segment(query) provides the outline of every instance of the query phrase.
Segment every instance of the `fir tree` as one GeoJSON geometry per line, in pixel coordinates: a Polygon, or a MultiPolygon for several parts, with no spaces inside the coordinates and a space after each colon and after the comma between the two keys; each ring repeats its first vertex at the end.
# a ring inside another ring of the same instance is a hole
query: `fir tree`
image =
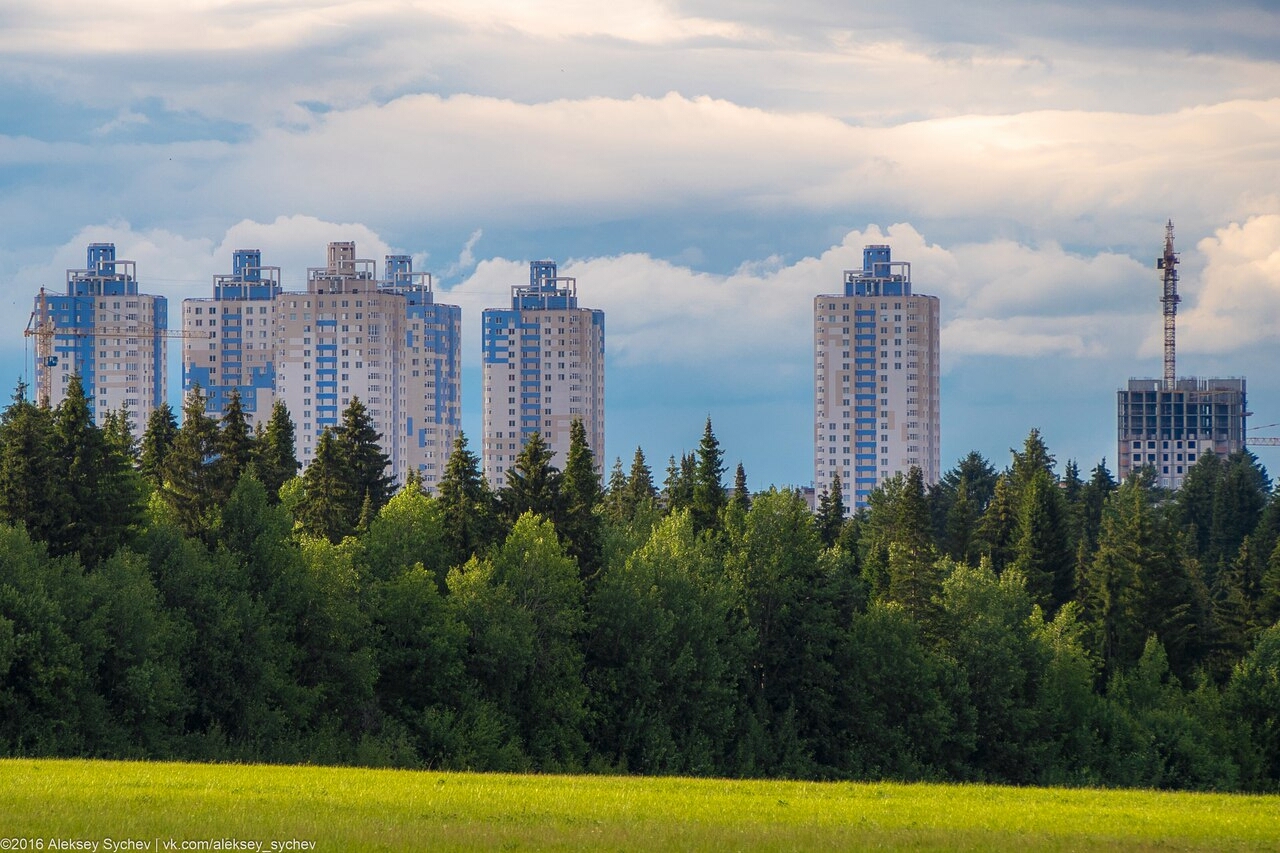
{"type": "Polygon", "coordinates": [[[1010,480],[1002,475],[997,481],[993,497],[979,522],[975,535],[975,545],[978,553],[988,558],[994,571],[998,574],[1014,559],[1018,524],[1017,509],[1010,480]]]}
{"type": "Polygon", "coordinates": [[[615,523],[619,523],[627,519],[628,515],[626,505],[627,493],[627,478],[620,457],[616,457],[611,468],[603,504],[607,517],[615,523]]]}
{"type": "Polygon", "coordinates": [[[730,504],[736,507],[744,513],[750,509],[751,500],[743,464],[739,461],[735,471],[734,486],[730,500],[730,504]]]}
{"type": "Polygon", "coordinates": [[[1073,553],[1067,536],[1066,511],[1060,491],[1048,474],[1041,470],[1032,473],[1023,490],[1018,518],[1019,523],[1013,564],[1026,580],[1028,594],[1051,616],[1060,605],[1072,598],[1074,591],[1073,553]]]}

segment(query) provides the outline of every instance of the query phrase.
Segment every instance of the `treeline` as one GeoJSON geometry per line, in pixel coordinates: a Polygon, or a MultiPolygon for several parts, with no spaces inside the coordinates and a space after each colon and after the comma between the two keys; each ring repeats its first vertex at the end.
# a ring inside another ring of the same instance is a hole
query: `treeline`
{"type": "Polygon", "coordinates": [[[535,435],[500,488],[491,490],[462,437],[433,496],[412,480],[393,492],[376,433],[356,400],[320,442],[314,463],[299,475],[288,412],[278,405],[263,430],[250,431],[236,399],[219,422],[206,417],[200,393],[189,395],[181,427],[167,408],[157,409],[137,439],[125,413],[95,426],[78,382],[54,410],[28,401],[22,386],[0,419],[0,754],[127,757],[745,776],[982,780],[1013,783],[1273,790],[1280,784],[1280,500],[1251,454],[1200,458],[1179,493],[1163,493],[1141,474],[1120,485],[1100,463],[1085,481],[1071,462],[1062,473],[1035,431],[1003,472],[973,453],[927,489],[918,470],[885,483],[866,510],[846,521],[838,483],[813,513],[794,491],[750,492],[741,465],[726,492],[724,455],[708,421],[697,451],[670,461],[660,485],[639,448],[628,470],[615,461],[603,490],[580,424],[562,471],[535,435]]]}

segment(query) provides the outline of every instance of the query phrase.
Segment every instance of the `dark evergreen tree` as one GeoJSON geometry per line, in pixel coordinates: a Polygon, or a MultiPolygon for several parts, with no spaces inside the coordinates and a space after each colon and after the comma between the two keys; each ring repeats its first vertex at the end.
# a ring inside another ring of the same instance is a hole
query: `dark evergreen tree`
{"type": "Polygon", "coordinates": [[[534,432],[526,441],[515,462],[507,472],[507,486],[499,491],[498,498],[504,517],[512,524],[526,512],[534,513],[553,523],[561,514],[561,471],[550,464],[555,451],[547,446],[540,433],[534,432]]]}
{"type": "Polygon", "coordinates": [[[1179,526],[1191,534],[1191,553],[1202,560],[1209,555],[1210,540],[1213,524],[1215,495],[1225,467],[1224,460],[1210,450],[1202,452],[1196,462],[1188,468],[1181,487],[1175,497],[1175,517],[1179,526]]]}
{"type": "Polygon", "coordinates": [[[376,430],[366,408],[357,397],[352,397],[341,418],[335,437],[342,463],[349,477],[354,504],[353,523],[358,523],[366,500],[369,504],[369,517],[377,513],[387,502],[393,493],[394,480],[387,470],[390,460],[380,446],[381,436],[376,430]]]}
{"type": "Polygon", "coordinates": [[[79,376],[72,376],[66,395],[55,411],[53,421],[53,454],[59,462],[57,471],[64,497],[66,510],[50,541],[50,551],[56,554],[79,553],[86,566],[94,566],[123,544],[130,527],[140,519],[139,497],[126,473],[132,470],[130,463],[108,444],[102,430],[95,424],[79,376]]]}
{"type": "Polygon", "coordinates": [[[1010,479],[1002,475],[997,481],[992,499],[979,522],[975,535],[975,546],[978,553],[989,560],[994,571],[998,574],[1014,559],[1018,526],[1017,505],[1010,479]]]}
{"type": "Polygon", "coordinates": [[[603,504],[605,513],[609,520],[615,523],[620,523],[626,520],[628,516],[627,507],[627,478],[620,457],[616,457],[611,468],[603,504]]]}
{"type": "Polygon", "coordinates": [[[1074,555],[1068,535],[1066,507],[1060,490],[1045,471],[1041,470],[1032,473],[1022,492],[1018,517],[1019,523],[1013,564],[1025,577],[1029,596],[1050,615],[1074,596],[1074,555]]]}
{"type": "Polygon", "coordinates": [[[1016,497],[1021,497],[1021,492],[1039,472],[1044,472],[1055,485],[1058,481],[1054,471],[1056,463],[1054,457],[1050,454],[1039,430],[1033,428],[1025,440],[1022,452],[1012,451],[1013,461],[1010,478],[1010,484],[1016,497]]]}
{"type": "Polygon", "coordinates": [[[562,512],[560,519],[555,519],[557,531],[565,544],[565,552],[576,559],[584,580],[594,578],[601,568],[603,559],[603,530],[601,517],[597,512],[603,497],[592,451],[587,440],[585,428],[581,419],[575,418],[570,427],[570,447],[560,485],[562,512]]]}
{"type": "Polygon", "coordinates": [[[975,542],[980,517],[975,502],[970,496],[971,488],[967,477],[962,476],[955,488],[954,496],[947,513],[944,523],[941,549],[943,554],[958,562],[969,564],[977,564],[979,555],[975,542]]]}
{"type": "Polygon", "coordinates": [[[277,400],[273,405],[271,415],[262,431],[256,437],[253,443],[252,463],[257,477],[262,483],[272,504],[279,504],[279,491],[284,484],[295,477],[301,467],[296,455],[295,436],[295,426],[283,401],[277,400]]]}
{"type": "Polygon", "coordinates": [[[704,429],[704,433],[698,448],[696,471],[693,483],[693,502],[691,506],[691,516],[697,531],[710,530],[718,527],[721,514],[727,503],[723,482],[723,477],[726,469],[723,460],[723,453],[712,429],[711,420],[708,416],[704,429]]]}
{"type": "Polygon", "coordinates": [[[751,497],[747,482],[744,466],[739,462],[736,468],[733,488],[730,503],[744,513],[750,509],[751,497]]]}
{"type": "Polygon", "coordinates": [[[233,389],[226,409],[221,420],[218,443],[219,454],[217,459],[220,499],[225,502],[254,457],[254,440],[245,415],[238,390],[233,389]]]}
{"type": "Polygon", "coordinates": [[[19,383],[12,402],[0,417],[0,519],[12,524],[24,526],[33,539],[49,544],[60,530],[65,514],[71,511],[59,472],[60,465],[54,454],[54,423],[52,411],[46,406],[36,404],[26,398],[26,385],[19,383]]]}
{"type": "Polygon", "coordinates": [[[168,403],[164,402],[153,410],[148,418],[141,441],[139,469],[147,483],[156,489],[160,488],[164,480],[165,461],[176,440],[178,432],[178,424],[172,409],[168,403]]]}
{"type": "Polygon", "coordinates": [[[845,521],[844,514],[844,505],[841,482],[838,472],[834,472],[829,489],[825,489],[820,497],[816,521],[819,537],[825,546],[830,547],[836,543],[845,521]]]}
{"type": "Polygon", "coordinates": [[[629,514],[633,516],[640,507],[648,505],[656,501],[658,493],[653,481],[652,473],[646,461],[642,448],[637,446],[627,480],[627,498],[626,502],[629,514]]]}
{"type": "Polygon", "coordinates": [[[888,583],[888,598],[902,605],[911,616],[927,631],[933,630],[938,612],[938,600],[941,590],[942,573],[938,569],[936,552],[931,539],[931,525],[921,469],[916,466],[912,466],[898,495],[895,515],[897,520],[895,534],[889,548],[888,583]]]}
{"type": "Polygon", "coordinates": [[[200,387],[196,384],[187,394],[183,408],[183,422],[163,463],[164,484],[161,493],[175,513],[177,522],[188,535],[195,536],[210,529],[214,524],[221,486],[218,465],[220,450],[220,435],[216,422],[206,414],[206,400],[200,387]]]}
{"type": "Polygon", "coordinates": [[[1202,556],[1207,584],[1212,585],[1218,571],[1234,563],[1242,543],[1258,524],[1271,490],[1270,478],[1251,452],[1243,449],[1231,454],[1226,460],[1214,492],[1207,553],[1202,556]]]}
{"type": "Polygon", "coordinates": [[[364,500],[357,504],[356,484],[350,474],[348,463],[335,431],[327,427],[319,437],[315,456],[303,474],[304,497],[298,508],[297,520],[305,531],[313,536],[324,538],[335,544],[354,532],[358,519],[358,511],[364,500]]]}
{"type": "Polygon", "coordinates": [[[450,555],[449,566],[460,565],[472,556],[483,553],[492,543],[497,533],[494,497],[482,475],[478,457],[470,451],[465,434],[460,431],[454,443],[442,477],[437,485],[437,499],[441,507],[444,541],[450,555]]]}
{"type": "Polygon", "coordinates": [[[1091,556],[1097,546],[1098,534],[1101,526],[1104,506],[1109,496],[1115,491],[1117,484],[1107,467],[1104,459],[1092,471],[1090,479],[1081,489],[1079,504],[1080,539],[1084,542],[1087,553],[1091,556]]]}

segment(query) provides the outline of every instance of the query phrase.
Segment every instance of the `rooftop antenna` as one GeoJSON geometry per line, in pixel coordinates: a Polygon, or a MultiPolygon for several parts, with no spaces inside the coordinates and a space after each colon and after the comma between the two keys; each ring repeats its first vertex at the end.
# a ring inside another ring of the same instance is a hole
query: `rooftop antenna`
{"type": "Polygon", "coordinates": [[[1163,270],[1163,293],[1160,300],[1163,306],[1164,328],[1164,351],[1163,358],[1164,376],[1163,381],[1165,389],[1172,390],[1175,384],[1176,375],[1175,358],[1175,315],[1180,298],[1177,292],[1177,282],[1178,278],[1176,266],[1179,262],[1177,254],[1174,250],[1174,227],[1170,218],[1166,226],[1166,238],[1163,256],[1157,259],[1157,269],[1163,270]]]}

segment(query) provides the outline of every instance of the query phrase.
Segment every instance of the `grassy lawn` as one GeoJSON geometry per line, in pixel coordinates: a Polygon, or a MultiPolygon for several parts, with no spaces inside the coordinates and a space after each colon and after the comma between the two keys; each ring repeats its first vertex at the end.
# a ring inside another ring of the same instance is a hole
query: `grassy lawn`
{"type": "Polygon", "coordinates": [[[1129,850],[1280,850],[1280,797],[962,786],[772,782],[615,777],[494,775],[329,768],[28,760],[0,760],[0,849],[52,849],[51,840],[97,843],[99,851],[136,839],[136,849],[165,850],[167,842],[224,840],[222,848],[208,844],[200,849],[253,849],[242,842],[310,842],[315,850],[474,850],[478,849],[773,850],[873,849],[1070,850],[1106,848],[1129,850]]]}

